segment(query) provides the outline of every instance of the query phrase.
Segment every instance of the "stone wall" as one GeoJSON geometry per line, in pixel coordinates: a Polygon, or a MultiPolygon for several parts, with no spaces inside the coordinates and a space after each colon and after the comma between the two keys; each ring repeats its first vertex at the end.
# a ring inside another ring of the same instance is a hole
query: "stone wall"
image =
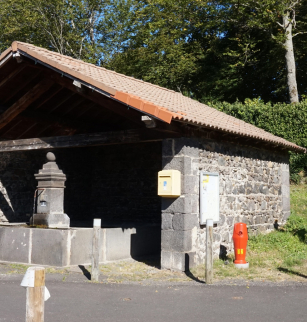
{"type": "MultiPolygon", "coordinates": [[[[64,210],[71,219],[72,225],[77,224],[92,225],[92,219],[96,217],[102,218],[102,224],[106,226],[114,226],[142,224],[161,224],[161,201],[157,194],[157,173],[161,168],[161,142],[149,143],[79,148],[59,149],[52,150],[57,157],[56,161],[59,167],[67,176],[66,186],[64,194],[64,210]]],[[[0,153],[0,221],[19,222],[29,221],[29,217],[25,214],[33,214],[33,198],[37,183],[34,176],[46,161],[45,156],[48,151],[43,150],[0,153]]]]}
{"type": "Polygon", "coordinates": [[[180,170],[182,174],[182,194],[180,198],[174,199],[163,198],[162,207],[162,267],[183,270],[195,264],[205,263],[206,228],[199,225],[199,171],[214,172],[219,172],[220,194],[220,221],[214,228],[214,248],[215,256],[222,256],[233,248],[232,239],[233,225],[237,222],[245,222],[248,226],[250,234],[272,230],[275,223],[283,223],[290,213],[289,190],[289,177],[288,154],[275,151],[270,151],[215,141],[208,139],[190,139],[182,138],[163,141],[163,152],[162,157],[164,169],[171,169],[180,170]]]}

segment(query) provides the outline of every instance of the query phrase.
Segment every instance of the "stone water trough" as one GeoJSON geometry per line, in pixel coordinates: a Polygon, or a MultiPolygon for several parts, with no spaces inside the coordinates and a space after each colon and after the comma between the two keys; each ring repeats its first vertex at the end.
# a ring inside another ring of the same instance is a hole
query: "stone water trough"
{"type": "MultiPolygon", "coordinates": [[[[0,261],[15,262],[29,264],[38,264],[62,267],[74,265],[83,265],[91,263],[92,245],[92,228],[76,228],[62,229],[30,228],[22,226],[12,225],[10,226],[0,226],[0,261]]],[[[103,263],[110,261],[122,260],[132,258],[138,258],[150,254],[156,253],[160,251],[160,241],[158,237],[160,232],[160,227],[155,226],[126,228],[101,228],[100,262],[103,263]]]]}
{"type": "MultiPolygon", "coordinates": [[[[29,264],[37,264],[63,267],[73,265],[82,265],[91,263],[93,228],[70,228],[70,218],[63,212],[65,174],[57,167],[54,154],[49,152],[47,156],[47,162],[35,177],[39,181],[35,194],[34,213],[30,221],[31,227],[25,223],[19,224],[0,224],[0,261],[15,262],[29,264]]],[[[109,227],[101,229],[100,248],[100,263],[139,257],[160,252],[161,245],[161,231],[159,226],[153,225],[136,227],[109,227]]]]}

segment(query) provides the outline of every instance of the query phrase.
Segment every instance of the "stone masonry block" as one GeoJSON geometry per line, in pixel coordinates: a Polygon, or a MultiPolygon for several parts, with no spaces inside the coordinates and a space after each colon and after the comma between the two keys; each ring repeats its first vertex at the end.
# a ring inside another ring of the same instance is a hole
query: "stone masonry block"
{"type": "Polygon", "coordinates": [[[199,176],[192,176],[182,175],[181,178],[182,181],[181,182],[182,194],[198,194],[199,188],[199,176]]]}
{"type": "Polygon", "coordinates": [[[175,199],[176,198],[162,198],[162,212],[165,213],[197,213],[198,211],[198,196],[196,195],[186,195],[175,199]]]}
{"type": "Polygon", "coordinates": [[[290,195],[290,186],[284,185],[282,185],[282,196],[289,197],[290,195]]]}
{"type": "Polygon", "coordinates": [[[197,139],[193,138],[181,138],[177,139],[174,139],[175,149],[175,155],[184,155],[192,157],[199,157],[199,142],[197,139]]]}
{"type": "Polygon", "coordinates": [[[190,230],[194,228],[195,226],[197,227],[199,222],[198,215],[196,214],[183,214],[179,213],[181,214],[175,214],[173,217],[173,225],[172,225],[175,230],[190,230]]]}
{"type": "Polygon", "coordinates": [[[290,211],[290,198],[285,196],[283,196],[282,203],[283,212],[288,211],[290,211]]]}
{"type": "Polygon", "coordinates": [[[174,270],[183,271],[190,271],[188,270],[196,265],[196,257],[194,252],[174,252],[173,255],[173,268],[174,270]]]}
{"type": "Polygon", "coordinates": [[[180,231],[176,230],[172,231],[173,230],[162,230],[161,235],[161,240],[162,250],[165,251],[174,251],[181,252],[190,251],[192,248],[192,230],[180,231]]]}
{"type": "Polygon", "coordinates": [[[173,265],[173,252],[169,251],[163,251],[162,249],[161,254],[161,268],[164,269],[172,269],[173,265]]]}
{"type": "Polygon", "coordinates": [[[164,269],[169,269],[179,271],[187,271],[192,267],[196,265],[196,253],[194,252],[178,252],[162,251],[161,254],[161,268],[164,269]]]}
{"type": "Polygon", "coordinates": [[[69,228],[70,226],[70,218],[66,215],[68,214],[45,214],[37,213],[39,214],[34,214],[31,218],[30,222],[34,225],[45,225],[50,228],[69,228]]]}
{"type": "MultiPolygon", "coordinates": [[[[199,212],[199,195],[190,195],[190,196],[192,200],[192,213],[194,213],[198,214],[199,212]]],[[[190,197],[188,196],[187,196],[185,197],[190,197]]]]}
{"type": "Polygon", "coordinates": [[[167,140],[163,140],[162,145],[162,156],[165,157],[173,157],[174,155],[174,140],[172,139],[165,139],[167,140]]]}
{"type": "Polygon", "coordinates": [[[284,185],[289,186],[290,184],[290,179],[289,172],[287,171],[282,171],[281,179],[282,183],[281,181],[282,185],[284,185]]]}
{"type": "Polygon", "coordinates": [[[165,170],[178,170],[180,171],[182,175],[191,175],[192,173],[192,161],[190,157],[180,156],[178,157],[163,157],[162,160],[162,168],[165,170]]]}
{"type": "Polygon", "coordinates": [[[173,215],[169,213],[162,213],[162,224],[161,226],[162,230],[171,230],[173,229],[172,222],[173,215]]]}

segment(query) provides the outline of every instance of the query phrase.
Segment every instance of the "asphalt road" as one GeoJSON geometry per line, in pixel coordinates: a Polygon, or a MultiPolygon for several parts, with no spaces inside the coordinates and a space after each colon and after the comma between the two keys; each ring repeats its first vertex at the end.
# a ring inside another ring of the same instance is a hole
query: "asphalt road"
{"type": "MultiPolygon", "coordinates": [[[[57,279],[47,280],[46,284],[52,296],[45,304],[45,322],[63,321],[68,322],[90,321],[115,322],[134,322],[138,321],[155,322],[169,321],[184,322],[188,321],[223,322],[245,321],[252,322],[278,322],[289,321],[294,322],[307,321],[307,284],[296,284],[284,286],[269,284],[263,285],[216,285],[208,286],[204,284],[182,285],[142,285],[130,284],[126,285],[89,283],[85,281],[64,281],[57,279]]],[[[23,276],[4,276],[0,277],[0,322],[25,321],[25,307],[26,293],[25,289],[19,286],[23,276]]]]}

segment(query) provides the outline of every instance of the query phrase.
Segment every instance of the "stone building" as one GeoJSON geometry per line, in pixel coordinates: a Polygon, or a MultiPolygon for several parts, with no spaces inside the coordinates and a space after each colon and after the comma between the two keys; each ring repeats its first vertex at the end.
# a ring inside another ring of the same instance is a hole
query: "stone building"
{"type": "Polygon", "coordinates": [[[51,151],[55,153],[58,165],[67,177],[65,192],[64,208],[70,219],[72,227],[90,227],[93,218],[101,218],[104,229],[113,228],[134,229],[136,236],[131,236],[131,245],[144,245],[151,240],[155,242],[161,255],[161,268],[186,270],[193,265],[203,263],[205,256],[205,225],[200,220],[200,192],[203,187],[199,177],[201,173],[218,175],[219,192],[215,202],[219,210],[218,219],[214,227],[214,248],[216,256],[232,249],[232,232],[234,223],[242,221],[248,224],[250,234],[273,229],[275,223],[284,223],[290,213],[289,188],[289,162],[288,151],[305,152],[303,148],[173,91],[129,77],[25,43],[14,42],[11,47],[1,54],[0,61],[0,222],[5,223],[27,222],[33,213],[33,196],[37,183],[34,176],[45,161],[46,152],[51,151]],[[179,170],[181,175],[181,195],[175,198],[165,198],[157,195],[158,172],[162,170],[179,170]]]}

